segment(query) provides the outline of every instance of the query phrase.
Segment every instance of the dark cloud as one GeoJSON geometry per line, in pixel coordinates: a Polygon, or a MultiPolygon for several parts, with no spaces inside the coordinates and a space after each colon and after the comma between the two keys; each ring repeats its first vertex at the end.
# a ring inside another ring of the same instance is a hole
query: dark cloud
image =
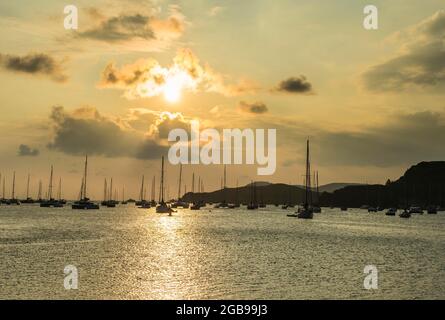
{"type": "Polygon", "coordinates": [[[371,91],[394,91],[407,90],[413,88],[437,88],[441,90],[445,84],[445,51],[444,47],[445,39],[445,11],[442,10],[405,32],[400,33],[399,36],[403,41],[403,48],[402,53],[380,64],[373,66],[363,74],[363,79],[365,87],[371,91]]]}
{"type": "MultiPolygon", "coordinates": [[[[179,6],[171,5],[170,4],[167,17],[163,18],[158,17],[159,11],[149,5],[146,7],[140,7],[137,12],[133,9],[127,8],[124,13],[111,17],[104,14],[98,8],[87,8],[87,14],[92,20],[95,26],[90,28],[85,31],[77,33],[77,37],[109,42],[118,42],[139,39],[148,40],[153,43],[153,40],[164,42],[172,40],[182,35],[187,24],[179,6]]],[[[139,2],[135,1],[135,3],[142,4],[139,2]]]]}
{"type": "Polygon", "coordinates": [[[242,100],[239,104],[239,106],[240,110],[244,112],[256,114],[260,114],[268,112],[268,108],[267,107],[263,102],[258,102],[250,103],[243,101],[242,100]]]}
{"type": "Polygon", "coordinates": [[[86,153],[93,155],[99,155],[109,157],[129,157],[141,159],[153,159],[158,158],[167,152],[167,147],[158,143],[149,137],[136,131],[124,127],[117,122],[111,119],[101,115],[91,107],[89,111],[84,108],[71,113],[66,112],[63,107],[58,106],[53,108],[50,118],[54,129],[54,136],[51,143],[47,144],[50,149],[59,151],[73,155],[82,155],[86,153]]]}
{"type": "Polygon", "coordinates": [[[281,92],[294,93],[308,93],[312,91],[312,87],[311,83],[308,82],[305,76],[301,75],[300,77],[291,77],[287,79],[280,82],[277,87],[276,90],[281,92]]]}
{"type": "Polygon", "coordinates": [[[316,157],[318,163],[330,165],[354,165],[361,166],[365,165],[386,167],[403,164],[410,164],[426,160],[441,160],[445,158],[445,150],[442,145],[445,138],[445,126],[443,117],[438,113],[426,111],[412,114],[399,116],[383,126],[370,128],[362,132],[350,132],[346,131],[336,132],[321,132],[316,136],[317,153],[316,157]]]}
{"type": "Polygon", "coordinates": [[[54,81],[63,82],[67,80],[67,76],[63,74],[62,65],[52,57],[46,54],[30,54],[23,56],[3,54],[0,54],[0,64],[2,68],[9,71],[25,73],[30,74],[50,76],[54,81]]]}
{"type": "Polygon", "coordinates": [[[149,23],[151,18],[140,14],[136,14],[134,15],[122,15],[109,18],[102,22],[96,27],[80,33],[78,34],[82,37],[111,42],[116,41],[128,40],[136,38],[147,39],[154,39],[155,37],[154,32],[149,23]]]}
{"type": "Polygon", "coordinates": [[[27,145],[23,144],[20,144],[18,150],[18,156],[38,156],[39,154],[40,153],[38,149],[34,149],[27,145]]]}

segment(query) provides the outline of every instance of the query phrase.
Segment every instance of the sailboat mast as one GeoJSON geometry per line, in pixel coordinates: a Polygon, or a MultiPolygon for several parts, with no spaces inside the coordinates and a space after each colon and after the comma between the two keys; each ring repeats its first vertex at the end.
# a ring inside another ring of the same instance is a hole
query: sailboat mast
{"type": "Polygon", "coordinates": [[[12,192],[12,198],[14,201],[15,197],[15,170],[13,173],[13,177],[12,192]]]}
{"type": "Polygon", "coordinates": [[[236,181],[236,199],[235,204],[238,204],[238,178],[236,181]]]}
{"type": "Polygon", "coordinates": [[[306,176],[305,195],[305,207],[307,208],[309,205],[310,195],[309,195],[311,184],[310,164],[309,157],[309,140],[307,140],[307,144],[306,161],[306,176]]]}
{"type": "Polygon", "coordinates": [[[142,179],[140,192],[140,196],[139,197],[141,201],[142,201],[144,197],[143,198],[144,192],[144,176],[143,174],[142,179]]]}
{"type": "Polygon", "coordinates": [[[39,180],[39,184],[38,195],[38,199],[41,200],[42,198],[42,182],[43,181],[39,180]]]}
{"type": "Polygon", "coordinates": [[[61,179],[61,177],[59,177],[59,183],[58,190],[58,194],[57,196],[58,200],[61,200],[61,182],[62,184],[61,179]]]}
{"type": "Polygon", "coordinates": [[[79,200],[85,199],[84,198],[84,193],[83,195],[84,189],[84,177],[82,177],[81,188],[79,194],[79,200]]]}
{"type": "Polygon", "coordinates": [[[178,202],[181,197],[181,191],[182,175],[182,164],[180,164],[179,180],[178,195],[178,202]]]}
{"type": "Polygon", "coordinates": [[[154,174],[152,182],[152,187],[151,191],[152,193],[151,197],[152,201],[155,201],[156,196],[155,192],[156,194],[156,177],[154,174]]]}
{"type": "Polygon", "coordinates": [[[317,203],[318,205],[320,201],[319,197],[320,199],[319,190],[319,184],[318,169],[316,172],[316,187],[317,199],[317,203]]]}
{"type": "Polygon", "coordinates": [[[53,172],[53,167],[51,164],[50,178],[48,192],[48,199],[51,199],[52,197],[52,188],[53,172]]]}
{"type": "Polygon", "coordinates": [[[107,201],[107,180],[105,177],[104,182],[104,198],[103,196],[104,201],[107,201]]]}
{"type": "Polygon", "coordinates": [[[161,169],[161,174],[160,191],[160,202],[163,203],[164,203],[164,156],[162,156],[161,169]]]}
{"type": "Polygon", "coordinates": [[[3,187],[2,198],[5,199],[5,177],[3,177],[3,187]]]}
{"type": "Polygon", "coordinates": [[[83,190],[83,195],[86,200],[87,197],[87,169],[88,161],[88,157],[86,154],[85,163],[84,173],[83,190]]]}
{"type": "Polygon", "coordinates": [[[29,188],[30,178],[30,174],[28,174],[27,183],[26,200],[27,199],[29,199],[29,188]]]}
{"type": "Polygon", "coordinates": [[[110,199],[108,200],[113,200],[113,178],[111,178],[110,187],[109,193],[109,197],[110,199]]]}

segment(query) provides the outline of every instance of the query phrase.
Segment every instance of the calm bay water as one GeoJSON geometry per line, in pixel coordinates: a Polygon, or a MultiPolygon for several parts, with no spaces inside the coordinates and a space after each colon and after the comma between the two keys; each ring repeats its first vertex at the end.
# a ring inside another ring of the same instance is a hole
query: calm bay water
{"type": "Polygon", "coordinates": [[[346,213],[335,209],[325,209],[312,220],[306,221],[286,217],[287,211],[272,207],[255,211],[219,209],[192,211],[179,209],[172,217],[156,214],[153,209],[139,209],[131,205],[93,211],[73,211],[70,207],[50,209],[27,205],[17,206],[0,206],[0,298],[83,299],[334,299],[404,299],[445,298],[445,212],[434,215],[415,215],[409,220],[385,216],[383,212],[369,214],[363,210],[350,210],[346,213]],[[364,290],[363,285],[365,265],[376,265],[379,272],[379,290],[364,290]],[[66,265],[75,265],[79,272],[79,290],[65,290],[63,285],[64,275],[63,270],[66,265]]]}

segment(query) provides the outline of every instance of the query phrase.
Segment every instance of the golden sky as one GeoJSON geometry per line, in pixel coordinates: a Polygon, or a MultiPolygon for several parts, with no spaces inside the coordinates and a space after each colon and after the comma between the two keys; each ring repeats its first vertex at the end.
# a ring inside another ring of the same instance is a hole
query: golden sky
{"type": "MultiPolygon", "coordinates": [[[[396,179],[411,165],[424,160],[444,160],[445,114],[445,7],[442,0],[409,0],[371,1],[379,10],[379,30],[365,30],[363,9],[370,1],[299,1],[295,0],[271,1],[260,0],[238,1],[139,1],[133,0],[69,1],[79,9],[79,30],[65,30],[63,9],[66,4],[57,0],[25,1],[0,0],[0,106],[0,173],[7,178],[7,191],[13,170],[17,171],[18,195],[24,194],[27,173],[31,174],[31,185],[34,194],[39,178],[47,186],[50,165],[54,164],[56,177],[63,176],[65,198],[75,198],[80,187],[81,171],[85,151],[90,155],[91,196],[101,198],[104,178],[112,177],[119,189],[125,185],[128,196],[136,197],[142,173],[150,180],[153,175],[159,175],[159,157],[166,152],[166,137],[170,129],[189,126],[190,120],[197,119],[204,128],[277,128],[277,171],[273,176],[256,177],[256,166],[228,166],[228,186],[241,185],[256,179],[297,184],[302,184],[305,140],[311,138],[313,167],[320,172],[320,183],[339,182],[384,183],[387,178],[396,179]]],[[[206,190],[219,189],[222,166],[188,166],[184,167],[185,182],[190,190],[192,172],[203,177],[206,190]]],[[[176,195],[178,166],[167,166],[167,179],[171,196],[176,195]]]]}

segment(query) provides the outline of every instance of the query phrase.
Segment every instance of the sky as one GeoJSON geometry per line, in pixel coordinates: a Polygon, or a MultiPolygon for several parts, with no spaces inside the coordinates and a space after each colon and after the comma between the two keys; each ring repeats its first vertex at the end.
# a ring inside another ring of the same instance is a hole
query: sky
{"type": "MultiPolygon", "coordinates": [[[[445,7],[442,0],[336,1],[259,0],[229,1],[140,1],[132,0],[86,1],[26,0],[10,1],[0,0],[0,152],[0,172],[6,180],[6,194],[10,193],[12,176],[15,170],[18,197],[25,195],[27,174],[31,176],[31,196],[35,197],[39,180],[48,187],[50,164],[54,166],[55,181],[62,177],[64,198],[75,199],[79,191],[85,153],[89,155],[89,196],[98,199],[103,195],[103,180],[112,178],[120,194],[124,186],[128,197],[138,197],[141,176],[145,174],[148,190],[155,175],[159,182],[160,159],[168,150],[167,132],[175,128],[189,128],[191,120],[199,120],[202,128],[277,129],[277,169],[273,176],[257,176],[257,165],[227,165],[228,186],[243,185],[253,180],[302,184],[306,138],[311,140],[311,161],[313,169],[319,171],[320,184],[335,182],[383,183],[388,179],[397,179],[410,166],[419,162],[444,159],[445,121],[445,7]],[[378,30],[367,30],[363,27],[364,7],[370,3],[378,8],[378,30]],[[78,30],[64,29],[64,8],[68,3],[78,7],[78,30]]],[[[223,165],[185,165],[182,190],[187,186],[190,192],[192,173],[203,178],[205,191],[219,189],[223,165]]],[[[170,197],[177,195],[179,167],[168,164],[166,179],[170,197]]]]}

